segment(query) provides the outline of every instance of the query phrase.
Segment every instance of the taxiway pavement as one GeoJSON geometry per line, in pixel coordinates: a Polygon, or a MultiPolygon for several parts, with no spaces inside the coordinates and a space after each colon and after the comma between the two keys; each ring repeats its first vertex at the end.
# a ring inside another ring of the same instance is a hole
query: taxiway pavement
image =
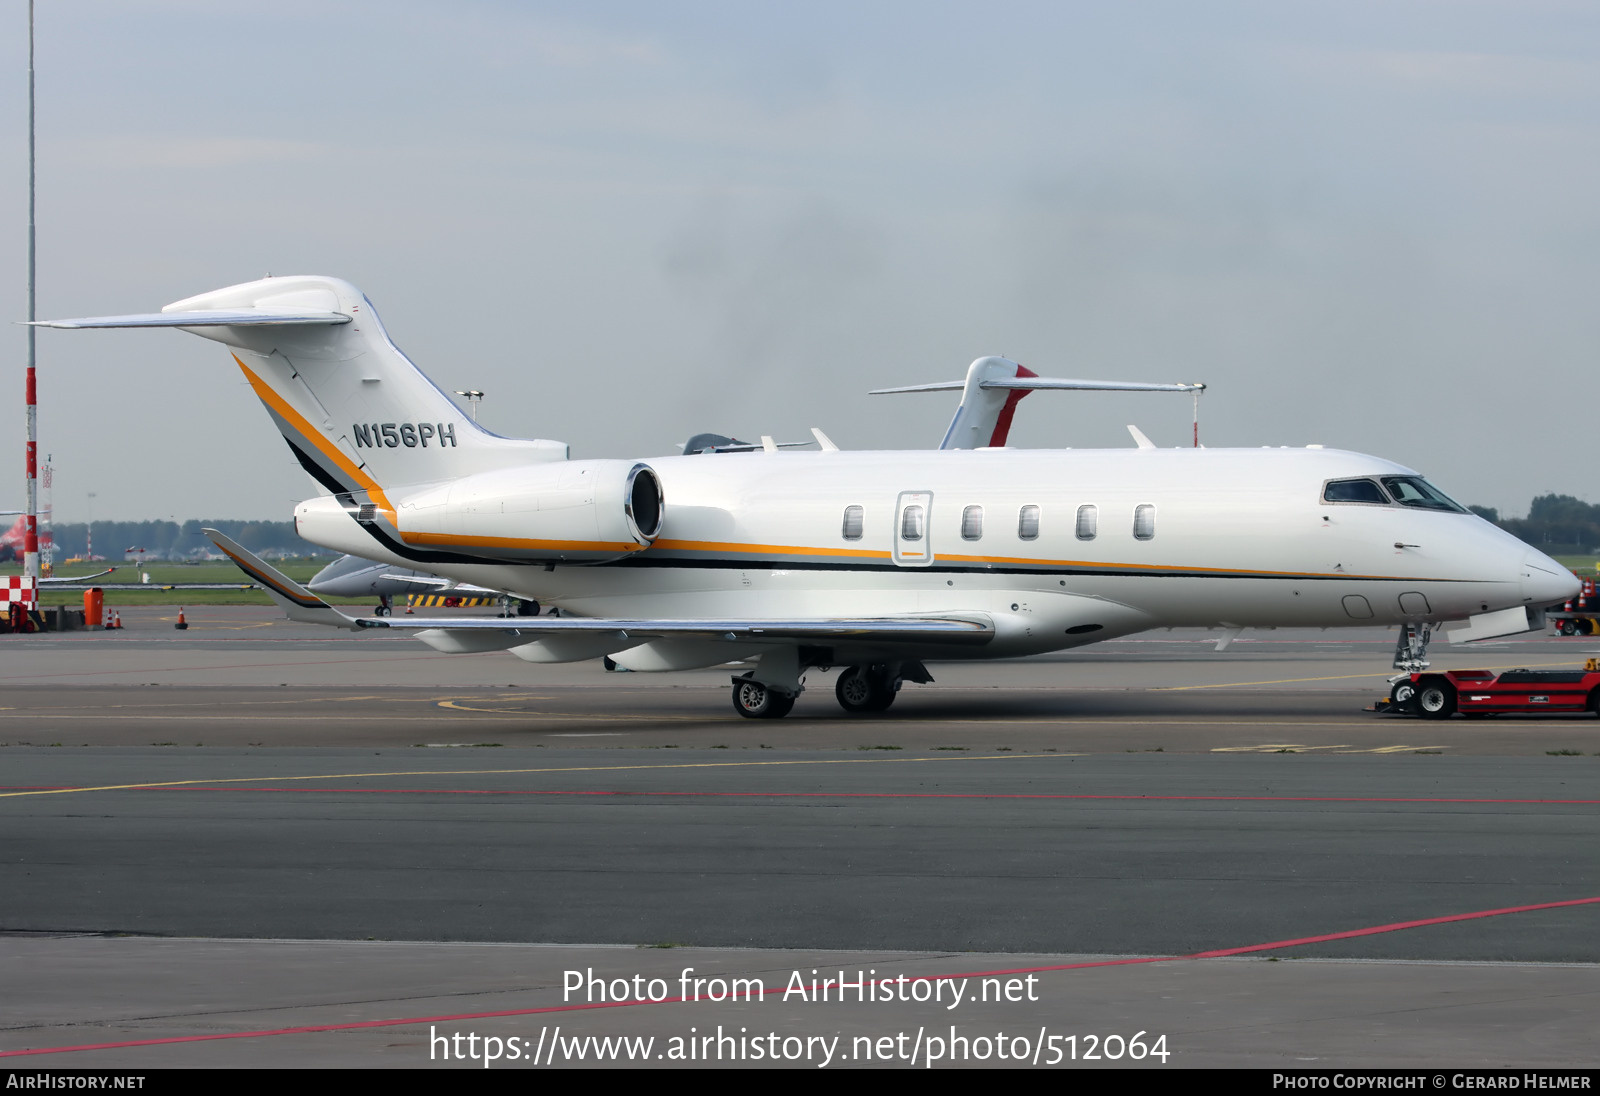
{"type": "MultiPolygon", "coordinates": [[[[485,1030],[465,995],[546,1008],[555,970],[603,964],[617,976],[686,962],[775,971],[808,956],[852,968],[874,954],[914,971],[1073,965],[1082,955],[1165,958],[1244,948],[1249,955],[1052,971],[1049,1000],[982,1016],[1086,1035],[1090,1017],[1178,1033],[1173,1064],[1594,1064],[1600,892],[1600,726],[1586,717],[1427,722],[1361,712],[1382,691],[1392,636],[1381,631],[1250,633],[1219,654],[1213,633],[1154,633],[1038,660],[933,667],[936,685],[908,687],[885,717],[847,717],[823,674],[786,721],[741,720],[728,703],[727,669],[680,675],[605,674],[597,664],[532,668],[508,656],[439,656],[387,637],[328,635],[278,620],[269,609],[197,609],[179,634],[159,610],[129,610],[123,633],[4,638],[0,662],[0,963],[31,974],[0,1002],[0,1052],[296,1027],[321,1022],[467,1015],[450,1030],[485,1030]],[[287,954],[321,970],[301,983],[272,982],[287,954]],[[228,984],[279,988],[222,992],[208,973],[220,961],[245,972],[228,984]],[[527,974],[513,986],[474,973],[498,963],[527,974]]],[[[289,1045],[310,1064],[422,1064],[414,1024],[371,1028],[0,1058],[8,1067],[268,1062],[289,1045]]],[[[1600,652],[1600,640],[1523,637],[1469,650],[1434,645],[1439,666],[1572,666],[1600,652]]],[[[882,1014],[809,1011],[742,1017],[804,1034],[925,1026],[924,1006],[884,1005],[882,1014]]],[[[572,1019],[569,1032],[678,1031],[697,1004],[635,1008],[655,1020],[572,1019]]]]}

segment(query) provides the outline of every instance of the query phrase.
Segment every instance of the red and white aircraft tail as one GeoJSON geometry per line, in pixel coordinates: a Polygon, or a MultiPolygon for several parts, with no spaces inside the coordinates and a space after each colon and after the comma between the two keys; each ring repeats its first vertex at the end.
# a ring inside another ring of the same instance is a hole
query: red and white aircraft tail
{"type": "Polygon", "coordinates": [[[1196,394],[1205,391],[1205,384],[1168,384],[1048,378],[1040,377],[1015,361],[997,356],[976,359],[971,365],[964,381],[941,382],[876,390],[870,394],[894,394],[916,392],[961,390],[961,401],[940,445],[940,450],[1002,447],[1006,445],[1017,404],[1032,391],[1043,389],[1058,390],[1185,392],[1196,394]]]}

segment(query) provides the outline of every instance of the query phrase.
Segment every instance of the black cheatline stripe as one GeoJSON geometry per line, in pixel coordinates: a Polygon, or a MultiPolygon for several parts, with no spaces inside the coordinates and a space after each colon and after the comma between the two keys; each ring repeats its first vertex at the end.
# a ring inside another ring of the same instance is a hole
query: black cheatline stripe
{"type": "Polygon", "coordinates": [[[284,435],[287,444],[304,470],[323,486],[335,494],[348,493],[352,490],[350,486],[339,482],[326,467],[312,457],[292,439],[284,435]]]}
{"type": "Polygon", "coordinates": [[[454,553],[415,549],[399,541],[375,523],[369,524],[359,524],[376,542],[387,550],[412,562],[462,564],[481,566],[489,564],[500,565],[521,565],[544,567],[544,561],[514,560],[483,556],[471,556],[454,553]]]}

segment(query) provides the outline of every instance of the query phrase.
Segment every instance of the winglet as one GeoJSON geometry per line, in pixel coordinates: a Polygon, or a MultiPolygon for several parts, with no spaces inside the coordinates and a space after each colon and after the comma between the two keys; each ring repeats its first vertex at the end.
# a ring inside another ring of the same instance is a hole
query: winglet
{"type": "Polygon", "coordinates": [[[269,594],[291,620],[359,630],[363,627],[359,622],[339,612],[319,597],[293,581],[217,530],[206,527],[203,532],[226,555],[269,594]]]}

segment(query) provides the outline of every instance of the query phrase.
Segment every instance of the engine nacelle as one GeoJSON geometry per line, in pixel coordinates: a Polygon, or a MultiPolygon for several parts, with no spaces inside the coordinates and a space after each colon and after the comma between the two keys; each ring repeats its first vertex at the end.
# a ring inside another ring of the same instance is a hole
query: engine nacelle
{"type": "Polygon", "coordinates": [[[660,480],[647,465],[631,461],[595,460],[546,464],[491,471],[406,492],[327,497],[302,503],[295,512],[302,537],[357,555],[377,556],[372,535],[349,524],[372,526],[378,541],[393,541],[419,551],[499,561],[593,563],[622,559],[649,547],[663,527],[664,502],[660,480]],[[351,546],[366,539],[366,548],[351,546]]]}

